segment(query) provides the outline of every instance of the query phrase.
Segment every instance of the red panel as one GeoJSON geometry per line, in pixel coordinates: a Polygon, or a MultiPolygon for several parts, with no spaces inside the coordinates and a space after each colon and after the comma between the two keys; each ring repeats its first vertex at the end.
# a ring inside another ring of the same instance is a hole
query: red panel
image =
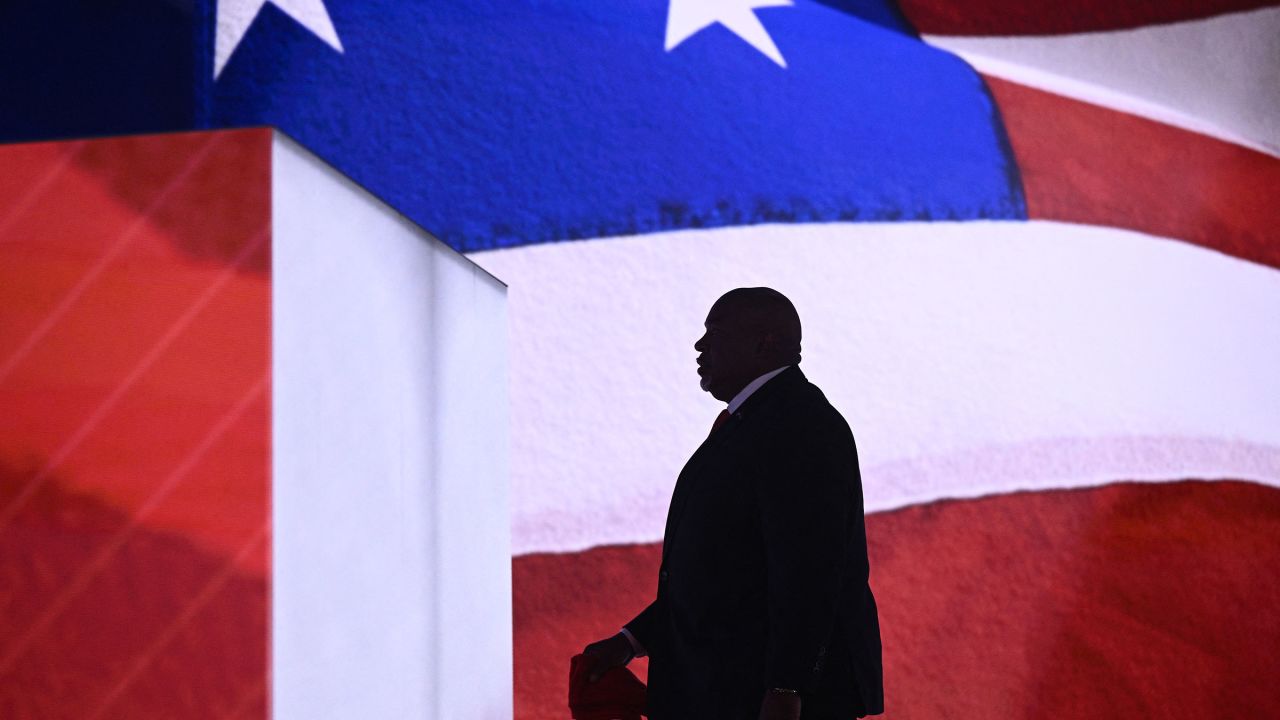
{"type": "MultiPolygon", "coordinates": [[[[946,501],[867,517],[873,587],[880,605],[885,662],[887,718],[1129,718],[1280,717],[1280,695],[1274,691],[1274,662],[1280,643],[1280,537],[1280,490],[1241,482],[1186,482],[1166,484],[1122,484],[1087,490],[1021,493],[968,501],[946,501]]],[[[565,718],[568,661],[585,643],[614,632],[653,596],[660,547],[648,545],[600,548],[577,554],[523,556],[514,560],[516,689],[516,716],[524,720],[565,718]]]]}
{"type": "Polygon", "coordinates": [[[985,77],[1000,109],[1021,172],[1030,217],[1126,228],[1194,243],[1255,262],[1280,268],[1280,247],[1275,230],[1280,226],[1280,203],[1275,202],[1275,188],[1280,187],[1280,159],[1200,134],[991,77],[985,77]]]}
{"type": "Polygon", "coordinates": [[[0,501],[0,718],[265,717],[269,607],[270,309],[270,131],[248,130],[0,147],[0,311],[0,501]]]}
{"type": "Polygon", "coordinates": [[[1038,35],[1113,30],[1204,18],[1274,5],[1270,0],[1123,0],[1076,0],[1054,3],[1032,3],[1019,0],[983,0],[979,2],[964,0],[900,0],[899,5],[905,16],[920,33],[946,35],[1038,35]]]}

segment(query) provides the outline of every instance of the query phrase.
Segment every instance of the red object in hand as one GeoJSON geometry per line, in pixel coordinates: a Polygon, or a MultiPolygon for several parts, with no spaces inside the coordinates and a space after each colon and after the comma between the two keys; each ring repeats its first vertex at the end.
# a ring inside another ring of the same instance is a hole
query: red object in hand
{"type": "Polygon", "coordinates": [[[596,659],[579,653],[571,659],[569,686],[569,706],[573,720],[639,720],[645,712],[646,686],[626,667],[617,667],[604,672],[596,682],[589,682],[589,675],[596,659]]]}

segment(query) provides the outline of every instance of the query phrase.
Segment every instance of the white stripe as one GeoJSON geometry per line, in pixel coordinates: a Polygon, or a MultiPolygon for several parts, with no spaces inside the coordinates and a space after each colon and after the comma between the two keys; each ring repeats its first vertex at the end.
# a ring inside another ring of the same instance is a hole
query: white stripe
{"type": "Polygon", "coordinates": [[[928,43],[960,55],[981,72],[1054,93],[1176,126],[1280,157],[1280,8],[1266,8],[1205,19],[1129,30],[1034,37],[989,37],[923,36],[928,43]]]}
{"type": "Polygon", "coordinates": [[[509,286],[514,553],[575,550],[598,545],[659,540],[675,475],[723,405],[699,390],[692,347],[707,309],[720,293],[735,286],[769,285],[791,296],[804,319],[804,370],[847,417],[859,441],[867,509],[872,512],[942,498],[1030,489],[1078,487],[1121,479],[1237,478],[1280,483],[1280,272],[1202,248],[1123,230],[1048,222],[758,225],[534,246],[471,255],[509,286]]]}

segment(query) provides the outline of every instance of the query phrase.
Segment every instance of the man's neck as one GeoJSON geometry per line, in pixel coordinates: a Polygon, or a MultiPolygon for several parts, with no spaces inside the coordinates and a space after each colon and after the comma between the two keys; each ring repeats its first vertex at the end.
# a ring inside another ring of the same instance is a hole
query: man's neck
{"type": "Polygon", "coordinates": [[[750,382],[729,401],[727,409],[731,414],[736,412],[746,401],[753,393],[774,377],[787,369],[791,365],[784,365],[761,375],[750,382]]]}

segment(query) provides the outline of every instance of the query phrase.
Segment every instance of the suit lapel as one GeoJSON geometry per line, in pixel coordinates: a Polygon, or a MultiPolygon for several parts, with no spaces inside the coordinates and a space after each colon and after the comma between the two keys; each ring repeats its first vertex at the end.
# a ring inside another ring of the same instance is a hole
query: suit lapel
{"type": "Polygon", "coordinates": [[[695,490],[702,467],[736,432],[741,422],[741,416],[735,413],[719,428],[708,436],[690,458],[680,473],[674,490],[664,533],[663,558],[667,557],[680,519],[687,504],[689,497],[695,490]]]}
{"type": "Polygon", "coordinates": [[[710,434],[697,449],[681,471],[674,489],[665,528],[662,557],[665,561],[671,549],[673,540],[690,495],[695,492],[701,467],[739,433],[743,424],[751,422],[752,416],[767,404],[769,398],[793,384],[804,381],[804,376],[798,367],[792,366],[759,388],[720,428],[710,434]]]}

